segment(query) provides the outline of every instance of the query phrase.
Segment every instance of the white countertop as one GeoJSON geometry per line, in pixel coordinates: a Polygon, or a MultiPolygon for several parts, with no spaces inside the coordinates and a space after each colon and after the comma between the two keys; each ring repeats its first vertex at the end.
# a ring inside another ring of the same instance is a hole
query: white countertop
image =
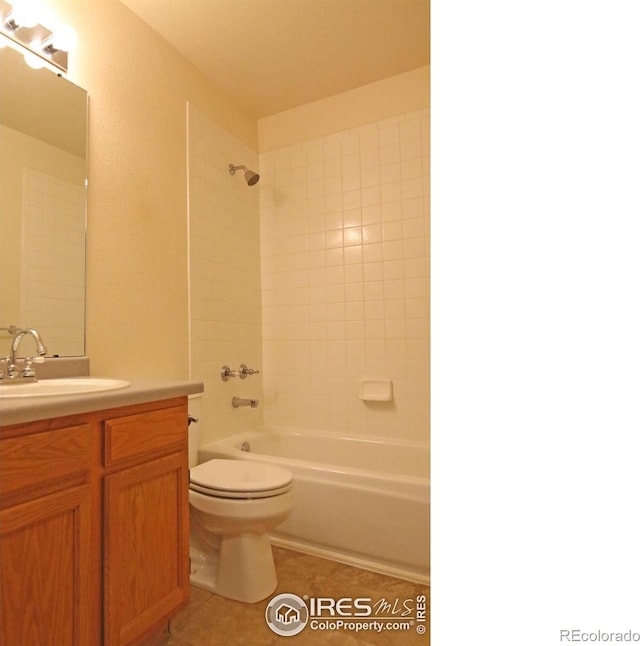
{"type": "Polygon", "coordinates": [[[74,395],[8,399],[0,399],[0,425],[4,426],[113,408],[196,394],[204,391],[204,383],[187,381],[132,381],[130,386],[115,390],[74,395]]]}

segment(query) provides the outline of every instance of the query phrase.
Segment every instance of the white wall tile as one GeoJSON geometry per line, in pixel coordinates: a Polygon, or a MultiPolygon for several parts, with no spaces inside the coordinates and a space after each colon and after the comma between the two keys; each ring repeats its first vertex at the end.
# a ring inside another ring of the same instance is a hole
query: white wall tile
{"type": "MultiPolygon", "coordinates": [[[[296,190],[283,190],[280,196],[281,213],[290,216],[293,203],[307,206],[306,273],[297,273],[300,293],[297,309],[280,308],[270,311],[263,338],[265,356],[280,356],[282,362],[296,350],[295,343],[302,343],[308,359],[299,354],[296,368],[299,378],[294,384],[286,370],[265,376],[265,389],[274,394],[265,410],[265,419],[272,424],[295,423],[298,427],[423,439],[428,437],[428,190],[428,111],[420,111],[299,145],[287,158],[297,166],[296,190]],[[370,407],[358,399],[359,379],[367,374],[387,375],[396,385],[396,403],[390,407],[370,407]],[[412,374],[420,366],[415,382],[412,374]]],[[[271,290],[291,289],[286,272],[273,272],[271,267],[289,263],[292,239],[283,244],[267,245],[276,256],[262,256],[262,268],[271,290]]],[[[286,227],[275,226],[267,201],[261,201],[263,242],[292,235],[286,227]]],[[[274,179],[279,186],[288,186],[283,150],[267,158],[283,159],[274,179]],[[286,176],[278,183],[279,171],[286,176]]]]}
{"type": "MultiPolygon", "coordinates": [[[[275,337],[278,320],[272,306],[265,308],[266,324],[262,326],[260,255],[278,259],[278,252],[269,236],[260,240],[260,205],[263,210],[264,227],[273,230],[278,218],[291,212],[291,203],[284,209],[277,202],[274,179],[289,186],[289,153],[263,156],[259,170],[257,154],[207,118],[193,106],[189,106],[189,205],[190,285],[190,352],[191,378],[205,382],[202,410],[203,442],[262,424],[263,400],[259,409],[232,409],[230,400],[234,395],[262,398],[262,378],[259,374],[242,381],[236,378],[224,383],[219,376],[222,365],[237,369],[241,363],[264,370],[262,355],[262,336],[275,337]],[[261,173],[262,192],[246,184],[242,173],[231,176],[228,171],[228,163],[243,164],[261,173]],[[285,172],[276,174],[277,169],[285,172]]],[[[265,288],[279,285],[273,272],[265,272],[265,288]]],[[[271,303],[273,292],[265,289],[264,302],[271,303]]],[[[299,242],[294,239],[289,242],[294,248],[299,242]]]]}

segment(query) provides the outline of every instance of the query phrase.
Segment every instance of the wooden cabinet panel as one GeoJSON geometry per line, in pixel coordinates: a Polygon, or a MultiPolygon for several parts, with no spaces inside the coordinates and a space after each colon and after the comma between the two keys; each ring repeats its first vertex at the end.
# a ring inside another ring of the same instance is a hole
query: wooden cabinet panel
{"type": "Polygon", "coordinates": [[[161,458],[106,476],[104,491],[104,610],[105,646],[123,646],[135,641],[156,628],[178,607],[188,598],[188,464],[186,451],[161,458]]]}
{"type": "Polygon", "coordinates": [[[0,443],[0,499],[6,502],[6,496],[11,493],[37,487],[40,485],[61,480],[75,473],[88,472],[90,467],[89,442],[89,425],[85,424],[60,429],[28,434],[4,439],[0,443]]]}
{"type": "Polygon", "coordinates": [[[6,646],[94,646],[100,643],[100,627],[91,624],[91,602],[95,603],[97,581],[92,577],[91,562],[91,518],[90,487],[86,485],[69,489],[3,510],[0,514],[0,566],[2,573],[0,580],[0,645],[6,646]]]}
{"type": "Polygon", "coordinates": [[[105,420],[104,424],[105,458],[105,466],[112,466],[120,461],[142,456],[159,450],[164,451],[172,447],[176,450],[187,444],[187,411],[185,406],[175,406],[154,411],[105,420]]]}

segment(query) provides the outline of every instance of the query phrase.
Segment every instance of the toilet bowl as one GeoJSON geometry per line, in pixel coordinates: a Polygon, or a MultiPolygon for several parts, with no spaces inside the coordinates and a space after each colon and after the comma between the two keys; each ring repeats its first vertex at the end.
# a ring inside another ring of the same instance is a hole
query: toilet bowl
{"type": "Polygon", "coordinates": [[[191,530],[190,543],[191,571],[190,579],[192,584],[231,599],[251,603],[264,599],[276,589],[277,581],[271,546],[268,533],[287,518],[292,509],[292,493],[293,476],[289,470],[272,465],[232,460],[215,459],[191,468],[189,494],[191,530]]]}

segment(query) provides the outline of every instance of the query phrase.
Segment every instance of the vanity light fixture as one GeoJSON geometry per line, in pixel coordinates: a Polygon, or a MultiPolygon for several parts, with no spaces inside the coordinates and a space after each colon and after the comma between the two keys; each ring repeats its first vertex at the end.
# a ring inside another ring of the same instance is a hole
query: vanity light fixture
{"type": "MultiPolygon", "coordinates": [[[[43,18],[49,24],[49,28],[38,22],[43,19],[38,17],[38,8],[33,0],[11,0],[11,2],[0,0],[0,34],[9,39],[14,46],[19,46],[27,50],[22,52],[28,65],[35,68],[43,66],[47,63],[66,73],[68,69],[68,53],[77,45],[77,37],[74,31],[70,26],[61,23],[54,26],[50,23],[58,22],[53,18],[43,18]]],[[[3,43],[4,39],[0,37],[0,47],[3,43]]]]}

